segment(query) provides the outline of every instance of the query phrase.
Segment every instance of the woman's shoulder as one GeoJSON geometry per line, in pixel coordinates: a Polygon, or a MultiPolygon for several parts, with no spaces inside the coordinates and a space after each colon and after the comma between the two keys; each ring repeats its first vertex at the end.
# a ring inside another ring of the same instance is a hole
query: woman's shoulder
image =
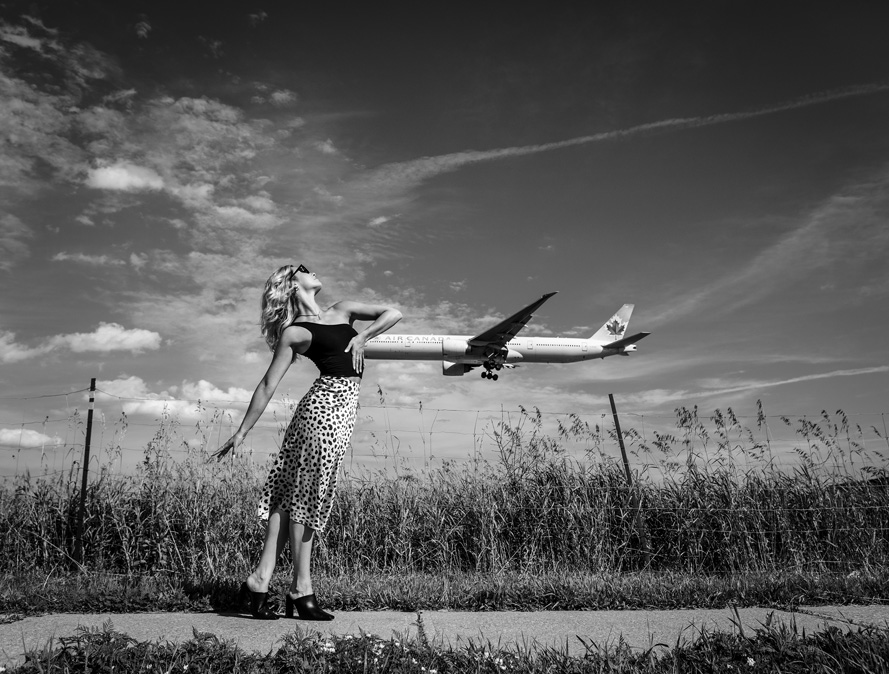
{"type": "Polygon", "coordinates": [[[373,320],[390,309],[387,306],[346,299],[338,302],[331,306],[329,310],[335,310],[347,317],[350,323],[355,320],[373,320]]]}
{"type": "Polygon", "coordinates": [[[325,311],[325,319],[333,323],[346,322],[351,323],[356,303],[350,300],[339,300],[328,307],[325,311]]]}
{"type": "Polygon", "coordinates": [[[346,299],[342,300],[339,300],[330,305],[325,311],[328,312],[343,312],[347,313],[350,309],[355,303],[354,301],[346,299]]]}
{"type": "Polygon", "coordinates": [[[284,329],[281,335],[281,340],[290,343],[297,343],[309,341],[311,340],[311,333],[305,324],[292,324],[284,329]]]}

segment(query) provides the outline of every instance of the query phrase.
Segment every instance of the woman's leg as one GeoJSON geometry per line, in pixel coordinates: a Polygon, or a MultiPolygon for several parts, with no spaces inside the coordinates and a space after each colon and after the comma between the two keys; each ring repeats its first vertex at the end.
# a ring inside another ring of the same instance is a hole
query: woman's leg
{"type": "Polygon", "coordinates": [[[313,539],[314,529],[302,523],[291,520],[290,526],[291,542],[293,553],[294,576],[285,603],[285,614],[287,618],[297,617],[304,620],[327,621],[334,619],[334,616],[321,609],[318,605],[313,593],[310,571],[310,563],[313,539]]]}
{"type": "Polygon", "coordinates": [[[293,560],[293,577],[289,592],[293,599],[308,595],[313,594],[312,584],[310,572],[310,566],[314,529],[302,523],[290,520],[290,541],[293,560]]]}
{"type": "Polygon", "coordinates": [[[267,592],[276,564],[277,559],[287,540],[290,523],[289,513],[279,508],[277,508],[270,513],[267,523],[266,534],[261,557],[257,566],[246,581],[249,589],[254,592],[267,592]]]}

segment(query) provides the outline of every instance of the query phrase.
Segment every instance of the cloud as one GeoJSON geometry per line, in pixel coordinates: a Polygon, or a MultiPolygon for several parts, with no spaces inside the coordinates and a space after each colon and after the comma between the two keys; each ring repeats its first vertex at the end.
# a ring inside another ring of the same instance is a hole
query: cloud
{"type": "Polygon", "coordinates": [[[13,363],[22,361],[48,353],[52,349],[48,344],[41,347],[31,348],[18,344],[15,340],[15,333],[7,331],[0,331],[0,362],[7,363],[13,363]]]}
{"type": "MultiPolygon", "coordinates": [[[[63,80],[64,88],[75,95],[79,95],[81,90],[89,85],[89,80],[103,80],[116,73],[117,69],[113,61],[87,43],[74,43],[64,42],[59,39],[59,31],[44,26],[40,20],[31,16],[25,15],[21,17],[22,24],[12,25],[0,20],[0,39],[22,50],[33,52],[37,61],[41,60],[52,65],[56,69],[54,74],[63,80]]],[[[36,70],[32,65],[30,69],[32,76],[36,70]]],[[[10,56],[5,53],[1,56],[10,56]]]]}
{"type": "MultiPolygon", "coordinates": [[[[84,184],[99,192],[98,200],[72,215],[82,224],[117,224],[114,214],[138,206],[145,195],[165,194],[174,199],[168,221],[178,226],[178,240],[187,248],[199,251],[254,253],[267,245],[269,233],[288,221],[301,249],[317,260],[342,260],[342,249],[334,252],[332,244],[351,233],[311,226],[329,223],[332,216],[342,215],[343,197],[338,194],[344,176],[354,168],[330,137],[314,138],[308,128],[283,146],[282,135],[307,126],[305,119],[297,116],[277,119],[249,119],[242,109],[205,96],[140,98],[135,88],[126,83],[126,73],[114,71],[113,61],[87,45],[74,44],[35,21],[22,20],[17,28],[0,24],[1,61],[10,49],[29,51],[28,69],[6,59],[0,72],[0,96],[6,109],[0,120],[0,135],[8,140],[0,159],[0,184],[13,187],[18,196],[36,197],[40,192],[84,184]],[[83,90],[117,72],[111,94],[105,81],[88,108],[79,105],[83,90]],[[40,83],[59,72],[73,87],[45,87],[40,83]],[[47,177],[44,164],[54,172],[47,177]]],[[[27,254],[29,229],[10,220],[0,235],[0,263],[5,269],[27,254]]],[[[245,88],[260,86],[265,101],[277,106],[291,106],[299,101],[296,93],[286,88],[244,83],[245,88]]],[[[112,264],[112,256],[79,257],[67,250],[56,259],[95,265],[112,264]]],[[[147,35],[149,18],[140,14],[142,36],[147,35]]],[[[152,263],[140,266],[142,259],[133,259],[134,268],[149,271],[152,263]]],[[[211,50],[219,47],[204,40],[211,50]]]]}
{"type": "Polygon", "coordinates": [[[270,96],[270,100],[274,105],[283,106],[297,102],[297,97],[294,92],[287,90],[275,90],[270,96]]]}
{"type": "MultiPolygon", "coordinates": [[[[132,88],[115,91],[103,97],[103,102],[106,106],[111,105],[122,105],[125,107],[129,107],[137,93],[137,89],[132,88]]],[[[111,112],[99,109],[95,112],[111,112]]],[[[86,115],[93,111],[91,110],[86,112],[86,115]]]]}
{"type": "Polygon", "coordinates": [[[43,447],[46,445],[59,445],[63,442],[61,438],[56,436],[49,436],[31,429],[12,429],[0,428],[0,446],[13,447],[24,449],[43,447]]]}
{"type": "Polygon", "coordinates": [[[233,402],[248,403],[253,393],[243,388],[233,387],[224,390],[217,387],[211,383],[205,380],[200,380],[195,383],[184,381],[180,389],[181,395],[188,399],[195,400],[221,402],[233,402]]]}
{"type": "Polygon", "coordinates": [[[889,366],[877,366],[868,368],[848,369],[814,374],[773,381],[753,381],[711,390],[705,388],[705,392],[711,395],[732,393],[780,386],[810,381],[840,377],[859,376],[870,374],[879,374],[889,372],[889,366]]]}
{"type": "Polygon", "coordinates": [[[109,166],[105,166],[89,170],[85,185],[97,189],[129,191],[158,190],[164,188],[164,181],[157,172],[149,168],[139,166],[123,161],[109,166]]]}
{"type": "MultiPolygon", "coordinates": [[[[159,392],[152,391],[144,380],[137,376],[124,376],[114,380],[97,381],[97,389],[103,396],[110,396],[119,400],[123,412],[128,415],[146,415],[155,417],[165,414],[170,414],[178,417],[182,420],[196,420],[205,418],[208,410],[220,410],[227,416],[234,417],[242,414],[252,396],[252,392],[242,388],[232,387],[224,390],[205,380],[194,382],[184,381],[178,386],[170,386],[159,392]]],[[[272,401],[276,404],[285,404],[281,401],[272,401]]]]}
{"type": "Polygon", "coordinates": [[[152,28],[146,17],[144,15],[140,15],[140,20],[135,25],[135,31],[137,35],[140,39],[147,39],[152,28]]]}
{"type": "Polygon", "coordinates": [[[165,398],[182,402],[208,401],[245,404],[249,402],[253,392],[243,388],[231,387],[227,389],[222,389],[203,379],[196,382],[183,381],[181,385],[171,386],[159,393],[152,392],[141,377],[123,375],[115,379],[111,379],[98,382],[96,386],[104,393],[120,398],[161,400],[165,398]]]}
{"type": "Polygon", "coordinates": [[[385,188],[395,186],[402,188],[414,185],[443,173],[454,171],[464,166],[484,162],[523,156],[595,143],[619,140],[656,133],[698,128],[750,119],[852,97],[869,95],[889,91],[889,83],[870,83],[825,91],[748,111],[692,117],[661,120],[619,130],[610,131],[543,144],[502,148],[484,151],[465,151],[401,162],[386,164],[371,172],[367,179],[370,185],[385,188]]]}
{"type": "Polygon", "coordinates": [[[95,352],[128,351],[134,353],[140,353],[146,350],[157,350],[161,344],[161,337],[157,332],[141,329],[127,329],[116,323],[102,323],[91,333],[75,333],[53,337],[51,341],[54,345],[64,346],[77,353],[84,352],[95,352]]]}
{"type": "Polygon", "coordinates": [[[135,269],[140,270],[145,267],[148,261],[148,255],[143,253],[144,254],[138,254],[134,252],[130,254],[129,262],[135,269]]]}
{"type": "Polygon", "coordinates": [[[889,169],[883,169],[874,179],[858,184],[849,186],[812,207],[809,211],[800,217],[796,226],[766,247],[739,268],[669,304],[661,313],[647,316],[649,325],[673,321],[704,309],[726,312],[751,303],[817,271],[828,269],[838,264],[852,269],[865,267],[865,263],[884,259],[889,249],[889,237],[885,225],[889,212],[889,169]]]}
{"type": "Polygon", "coordinates": [[[20,47],[40,52],[42,51],[42,40],[32,37],[28,32],[26,28],[22,26],[12,26],[4,24],[0,26],[0,40],[16,45],[20,47]]]}
{"type": "Polygon", "coordinates": [[[127,398],[148,398],[151,394],[146,384],[142,378],[135,376],[124,376],[114,380],[101,380],[97,382],[97,389],[102,392],[116,397],[127,398]]]}
{"type": "Polygon", "coordinates": [[[202,217],[207,219],[207,224],[219,227],[243,229],[272,229],[282,222],[276,215],[267,212],[255,213],[240,206],[216,206],[206,212],[202,217]]]}
{"type": "Polygon", "coordinates": [[[58,253],[51,258],[52,261],[67,261],[96,266],[125,266],[127,263],[123,260],[112,258],[106,255],[89,255],[81,253],[70,254],[63,251],[58,253]]]}
{"type": "Polygon", "coordinates": [[[248,19],[251,26],[255,27],[264,22],[268,18],[268,14],[264,11],[260,11],[255,13],[248,14],[248,19]]]}
{"type": "Polygon", "coordinates": [[[26,241],[34,237],[30,228],[14,215],[8,214],[0,217],[0,270],[8,271],[18,262],[31,255],[26,241]]]}
{"type": "Polygon", "coordinates": [[[733,384],[722,379],[704,380],[696,388],[680,389],[658,388],[623,394],[621,399],[626,405],[635,409],[656,409],[664,405],[678,403],[687,404],[691,401],[709,400],[716,407],[715,399],[736,394],[819,380],[846,377],[862,376],[889,372],[889,366],[837,370],[776,380],[752,380],[733,384]]]}
{"type": "Polygon", "coordinates": [[[147,350],[157,350],[161,344],[161,337],[157,332],[141,329],[127,329],[117,323],[102,323],[92,333],[74,333],[52,336],[40,345],[32,348],[20,345],[16,342],[14,333],[5,331],[0,333],[0,362],[9,363],[19,362],[50,353],[60,349],[66,349],[76,353],[126,351],[137,354],[147,350]]]}
{"type": "Polygon", "coordinates": [[[330,139],[325,139],[327,140],[315,142],[315,146],[317,150],[324,154],[333,155],[339,154],[339,152],[330,139]]]}
{"type": "Polygon", "coordinates": [[[71,95],[63,94],[55,95],[46,93],[24,81],[5,75],[0,49],[0,100],[3,106],[3,113],[0,117],[0,134],[5,140],[3,151],[0,155],[0,183],[21,196],[32,196],[44,189],[47,183],[38,176],[46,174],[46,167],[59,179],[73,181],[85,169],[86,154],[67,138],[72,126],[72,116],[66,112],[76,103],[71,95]],[[36,170],[44,162],[42,171],[36,170]]]}

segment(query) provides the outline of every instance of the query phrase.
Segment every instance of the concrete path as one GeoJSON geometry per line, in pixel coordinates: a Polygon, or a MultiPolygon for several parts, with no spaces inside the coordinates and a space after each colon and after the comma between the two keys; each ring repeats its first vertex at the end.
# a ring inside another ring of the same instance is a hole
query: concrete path
{"type": "MultiPolygon", "coordinates": [[[[553,646],[566,650],[573,655],[582,655],[586,649],[580,639],[603,646],[613,644],[621,637],[634,649],[645,649],[658,643],[671,648],[681,641],[693,640],[704,630],[736,631],[734,611],[727,609],[715,610],[478,612],[422,611],[422,621],[428,637],[441,643],[460,644],[470,640],[504,646],[515,644],[553,646]]],[[[335,635],[357,634],[361,631],[383,637],[417,637],[417,613],[387,611],[369,612],[337,612],[335,620],[328,623],[306,622],[293,620],[257,621],[243,615],[208,613],[58,614],[32,617],[0,626],[0,666],[9,667],[24,661],[24,651],[57,643],[57,637],[74,635],[77,626],[98,627],[110,619],[115,629],[140,641],[153,640],[177,642],[191,640],[193,628],[235,643],[245,651],[268,653],[285,634],[299,628],[335,635]]],[[[805,607],[796,612],[757,608],[738,609],[746,634],[750,635],[773,614],[773,621],[796,625],[800,632],[813,633],[831,624],[847,630],[870,624],[889,630],[889,605],[871,606],[833,606],[805,607]]]]}

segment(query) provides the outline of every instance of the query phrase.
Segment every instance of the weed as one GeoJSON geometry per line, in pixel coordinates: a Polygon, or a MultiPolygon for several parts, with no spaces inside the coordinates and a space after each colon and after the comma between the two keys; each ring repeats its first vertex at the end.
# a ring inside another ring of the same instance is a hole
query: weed
{"type": "MultiPolygon", "coordinates": [[[[457,596],[478,608],[600,606],[636,602],[666,605],[694,603],[694,591],[740,603],[771,594],[788,603],[829,593],[864,598],[886,596],[884,578],[889,556],[889,480],[880,459],[866,454],[861,430],[840,413],[786,423],[797,428],[805,459],[792,469],[780,469],[770,458],[775,442],[760,443],[765,415],[754,429],[744,428],[731,410],[716,412],[706,424],[697,409],[678,409],[675,430],[655,433],[650,441],[631,428],[622,433],[633,455],[649,457],[629,487],[622,466],[601,452],[609,432],[572,417],[553,436],[546,434],[539,409],[506,416],[491,432],[499,448],[496,462],[447,463],[411,479],[383,474],[352,476],[342,482],[331,521],[316,545],[315,573],[335,588],[331,606],[449,607],[457,596]],[[580,442],[588,447],[583,459],[571,457],[562,446],[580,442]],[[620,578],[634,578],[630,588],[620,578]]],[[[87,489],[83,581],[68,578],[80,484],[71,472],[44,479],[22,475],[0,489],[0,572],[6,576],[0,611],[46,610],[40,587],[23,594],[18,584],[29,573],[57,591],[68,584],[70,602],[79,605],[90,593],[132,607],[151,603],[152,592],[163,593],[154,604],[218,604],[228,596],[259,553],[264,527],[255,510],[266,469],[245,458],[210,464],[204,451],[182,441],[176,420],[165,415],[135,474],[100,470],[87,489]],[[170,446],[187,446],[183,460],[170,459],[170,446]]]]}

